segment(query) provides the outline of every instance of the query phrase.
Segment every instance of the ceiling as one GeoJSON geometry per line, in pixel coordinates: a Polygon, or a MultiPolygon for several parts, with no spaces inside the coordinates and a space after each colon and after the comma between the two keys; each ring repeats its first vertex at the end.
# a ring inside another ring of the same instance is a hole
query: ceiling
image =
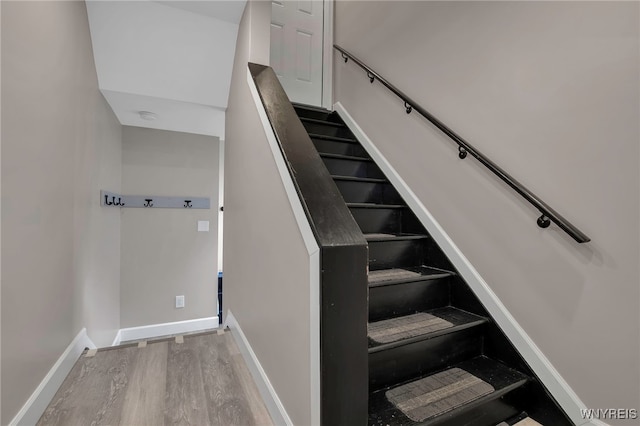
{"type": "Polygon", "coordinates": [[[186,0],[161,1],[139,0],[124,1],[86,0],[99,87],[121,124],[217,136],[224,139],[224,116],[227,105],[238,27],[246,1],[186,0]],[[157,118],[151,121],[141,118],[140,111],[154,112],[157,118]]]}

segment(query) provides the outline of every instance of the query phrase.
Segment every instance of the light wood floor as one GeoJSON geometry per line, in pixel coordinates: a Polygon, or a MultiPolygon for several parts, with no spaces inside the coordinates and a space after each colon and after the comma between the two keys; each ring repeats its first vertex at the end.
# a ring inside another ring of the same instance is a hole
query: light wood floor
{"type": "Polygon", "coordinates": [[[49,406],[39,421],[37,425],[123,425],[127,426],[192,425],[248,426],[253,425],[273,426],[272,421],[245,363],[229,331],[219,335],[215,332],[168,339],[144,344],[136,344],[98,350],[95,356],[82,355],[54,397],[49,406]]]}

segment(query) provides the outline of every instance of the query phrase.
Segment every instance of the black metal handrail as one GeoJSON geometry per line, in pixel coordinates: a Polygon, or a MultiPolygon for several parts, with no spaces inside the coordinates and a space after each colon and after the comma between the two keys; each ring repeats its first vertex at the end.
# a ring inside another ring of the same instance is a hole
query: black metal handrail
{"type": "Polygon", "coordinates": [[[459,156],[462,160],[469,154],[475,158],[535,207],[541,214],[536,223],[542,228],[547,228],[552,221],[579,243],[589,242],[590,238],[533,193],[451,129],[376,72],[353,55],[338,45],[333,46],[341,53],[345,63],[350,59],[365,71],[371,83],[377,80],[402,100],[407,114],[416,111],[444,133],[458,145],[459,156]]]}

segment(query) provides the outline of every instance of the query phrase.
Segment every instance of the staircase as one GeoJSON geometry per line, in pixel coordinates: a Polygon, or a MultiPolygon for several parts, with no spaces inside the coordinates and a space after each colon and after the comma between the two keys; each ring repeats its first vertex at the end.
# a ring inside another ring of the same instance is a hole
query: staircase
{"type": "Polygon", "coordinates": [[[572,424],[504,335],[394,188],[337,114],[329,111],[295,104],[297,113],[368,243],[369,251],[368,285],[369,289],[368,333],[369,403],[368,425],[408,425],[486,426],[540,423],[549,426],[559,426],[572,424]]]}

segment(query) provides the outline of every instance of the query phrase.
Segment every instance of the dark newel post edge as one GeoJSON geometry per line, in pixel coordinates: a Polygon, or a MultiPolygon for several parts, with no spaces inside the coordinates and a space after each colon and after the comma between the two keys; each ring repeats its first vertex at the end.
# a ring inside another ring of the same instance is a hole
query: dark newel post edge
{"type": "Polygon", "coordinates": [[[249,63],[249,69],[279,145],[305,212],[320,248],[320,304],[321,424],[327,426],[366,426],[368,416],[368,355],[367,346],[368,291],[367,280],[368,247],[365,239],[347,207],[340,193],[272,69],[267,66],[249,63]]]}
{"type": "Polygon", "coordinates": [[[577,242],[584,243],[591,241],[591,239],[514,178],[438,119],[415,102],[409,97],[357,58],[339,46],[334,44],[335,49],[339,51],[346,62],[350,59],[366,72],[371,83],[377,80],[402,100],[407,114],[416,111],[456,143],[459,149],[459,158],[464,159],[469,154],[476,159],[537,209],[542,215],[537,221],[538,225],[543,228],[549,227],[549,222],[553,222],[577,242]]]}

